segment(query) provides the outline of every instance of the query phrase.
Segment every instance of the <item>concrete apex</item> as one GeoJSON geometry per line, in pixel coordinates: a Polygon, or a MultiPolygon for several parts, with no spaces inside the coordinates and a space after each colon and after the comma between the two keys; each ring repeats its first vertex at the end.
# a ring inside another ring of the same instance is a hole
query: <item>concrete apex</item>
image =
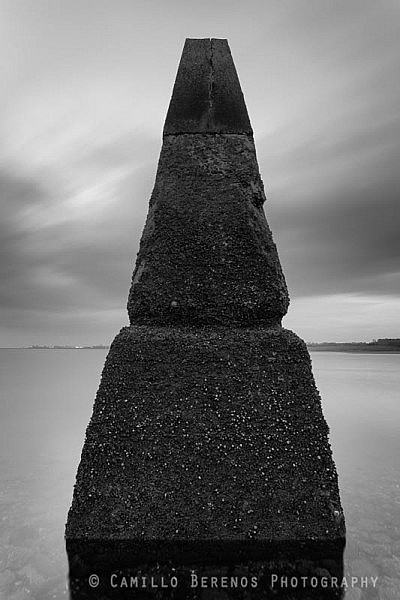
{"type": "Polygon", "coordinates": [[[185,42],[165,123],[163,135],[187,133],[212,133],[253,134],[243,95],[238,77],[227,40],[210,38],[200,39],[188,39],[185,42]]]}

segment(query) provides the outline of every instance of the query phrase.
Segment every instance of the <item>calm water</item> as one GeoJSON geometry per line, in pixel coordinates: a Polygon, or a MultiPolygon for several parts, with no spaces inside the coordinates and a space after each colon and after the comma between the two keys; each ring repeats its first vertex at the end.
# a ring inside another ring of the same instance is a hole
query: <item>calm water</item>
{"type": "MultiPolygon", "coordinates": [[[[67,598],[66,582],[67,566],[63,536],[66,515],[71,501],[72,490],[85,432],[106,354],[103,350],[57,350],[0,350],[1,395],[0,400],[0,540],[0,600],[42,600],[67,598]]],[[[400,598],[400,355],[376,354],[312,353],[314,375],[322,396],[324,413],[331,429],[331,442],[337,467],[346,519],[348,536],[345,558],[345,571],[348,578],[378,576],[377,588],[361,589],[359,581],[346,595],[346,600],[396,600],[400,598]]]]}

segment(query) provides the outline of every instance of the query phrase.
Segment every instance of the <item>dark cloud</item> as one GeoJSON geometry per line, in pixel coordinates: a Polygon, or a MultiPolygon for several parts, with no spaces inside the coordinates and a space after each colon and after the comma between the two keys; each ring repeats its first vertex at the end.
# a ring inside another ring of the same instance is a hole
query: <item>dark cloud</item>
{"type": "Polygon", "coordinates": [[[399,186],[392,190],[383,190],[377,187],[355,193],[350,189],[347,196],[325,198],[324,203],[304,202],[274,209],[275,236],[289,287],[293,296],[306,296],[346,293],[359,293],[383,295],[400,295],[400,239],[398,233],[398,224],[400,219],[399,186]]]}
{"type": "MultiPolygon", "coordinates": [[[[93,315],[104,314],[102,327],[106,326],[107,313],[114,315],[113,329],[127,322],[121,319],[128,292],[140,235],[144,222],[156,164],[131,169],[118,183],[109,203],[105,202],[101,211],[78,211],[73,220],[60,205],[59,211],[64,218],[57,219],[57,190],[51,190],[33,178],[28,179],[16,172],[2,170],[0,177],[1,208],[0,213],[0,251],[2,259],[0,267],[0,305],[3,327],[10,331],[24,329],[37,331],[39,322],[49,331],[55,316],[57,320],[56,338],[64,332],[71,334],[78,331],[89,331],[93,315]],[[51,220],[46,224],[47,209],[53,212],[51,220]]],[[[120,149],[114,141],[103,150],[109,155],[120,156],[123,165],[124,151],[133,153],[124,138],[120,149]]],[[[104,151],[97,147],[90,161],[103,167],[104,151]]],[[[142,160],[146,158],[145,141],[142,160]]],[[[66,199],[58,200],[61,206],[66,199]]]]}
{"type": "Polygon", "coordinates": [[[266,205],[266,213],[272,227],[291,292],[293,297],[343,293],[357,293],[400,296],[400,238],[398,231],[400,220],[400,174],[397,162],[400,151],[396,127],[375,129],[345,138],[342,142],[317,139],[308,140],[273,159],[268,169],[273,175],[275,167],[278,174],[274,182],[274,175],[268,190],[269,201],[266,205]],[[281,172],[287,171],[287,181],[281,172]]]}
{"type": "Polygon", "coordinates": [[[42,204],[48,200],[46,192],[37,181],[2,170],[0,174],[0,196],[1,200],[0,229],[0,277],[1,281],[0,292],[0,303],[2,307],[13,306],[26,306],[28,302],[27,298],[29,287],[29,274],[30,270],[41,264],[41,260],[29,251],[26,235],[22,227],[23,217],[25,211],[42,204]]]}
{"type": "Polygon", "coordinates": [[[398,164],[400,149],[399,7],[397,2],[300,0],[296,3],[279,0],[239,2],[217,3],[206,0],[188,12],[178,0],[161,9],[161,3],[97,2],[95,11],[74,0],[57,9],[48,3],[6,2],[2,15],[6,24],[2,61],[0,128],[0,253],[0,305],[5,336],[16,343],[86,343],[107,341],[126,320],[125,302],[156,169],[162,126],[184,37],[228,36],[256,135],[259,160],[268,198],[266,212],[276,240],[292,298],[298,298],[306,321],[308,309],[314,319],[313,296],[323,297],[334,313],[337,294],[352,296],[346,319],[331,321],[331,333],[347,327],[356,312],[363,315],[357,326],[366,330],[371,296],[399,299],[399,235],[400,178],[398,164]],[[353,298],[363,298],[363,312],[360,307],[353,298]]]}

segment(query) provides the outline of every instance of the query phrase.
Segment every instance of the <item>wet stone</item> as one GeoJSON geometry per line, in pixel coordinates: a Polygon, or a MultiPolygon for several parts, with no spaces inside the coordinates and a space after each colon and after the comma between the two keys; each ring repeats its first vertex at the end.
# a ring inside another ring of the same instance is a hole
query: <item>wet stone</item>
{"type": "Polygon", "coordinates": [[[362,600],[362,590],[358,588],[354,588],[347,591],[345,597],[346,600],[362,600]]]}
{"type": "Polygon", "coordinates": [[[385,576],[380,580],[379,589],[379,600],[398,600],[399,595],[400,583],[400,579],[393,579],[385,576]]]}
{"type": "Polygon", "coordinates": [[[27,565],[18,571],[18,577],[23,579],[26,583],[26,587],[30,590],[34,590],[42,586],[45,581],[45,577],[44,577],[31,565],[27,565]]]}
{"type": "Polygon", "coordinates": [[[1,572],[0,573],[0,590],[1,590],[5,593],[13,585],[15,580],[15,576],[13,572],[9,569],[7,569],[1,572]]]}
{"type": "Polygon", "coordinates": [[[389,577],[394,578],[400,579],[400,560],[397,558],[381,558],[379,562],[383,574],[389,577]]]}

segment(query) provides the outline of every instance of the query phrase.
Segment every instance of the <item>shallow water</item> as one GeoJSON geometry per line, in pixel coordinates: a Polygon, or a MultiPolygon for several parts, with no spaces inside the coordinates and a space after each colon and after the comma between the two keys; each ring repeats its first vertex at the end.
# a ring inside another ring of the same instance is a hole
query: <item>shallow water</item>
{"type": "MultiPolygon", "coordinates": [[[[2,383],[0,401],[0,537],[0,600],[42,600],[67,598],[67,564],[63,535],[66,516],[71,500],[73,485],[85,433],[106,354],[103,350],[10,350],[0,349],[0,375],[2,383]]],[[[400,418],[400,354],[355,354],[314,352],[312,356],[315,379],[321,393],[324,413],[331,430],[331,443],[337,467],[347,527],[347,543],[345,555],[345,573],[350,587],[345,600],[395,600],[400,598],[400,418]],[[374,589],[370,578],[376,576],[378,580],[374,589]],[[362,578],[367,578],[368,587],[361,587],[362,578]],[[358,579],[351,588],[351,577],[358,579]]]]}

